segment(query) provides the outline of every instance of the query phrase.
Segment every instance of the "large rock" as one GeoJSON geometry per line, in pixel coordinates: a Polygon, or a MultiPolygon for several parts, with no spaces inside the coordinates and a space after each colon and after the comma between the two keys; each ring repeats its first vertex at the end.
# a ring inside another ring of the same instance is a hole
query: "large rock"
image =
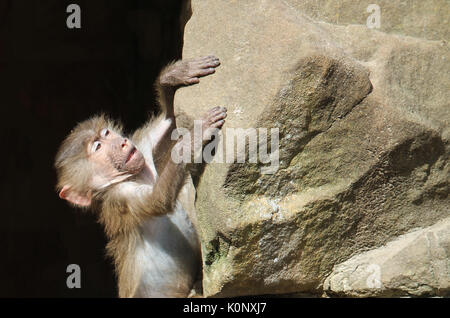
{"type": "Polygon", "coordinates": [[[381,17],[380,30],[384,32],[412,36],[434,40],[450,40],[450,2],[446,0],[404,0],[400,1],[382,0],[362,0],[358,1],[348,0],[290,0],[289,4],[302,12],[304,12],[315,20],[325,21],[329,23],[345,25],[354,24],[366,24],[367,19],[372,11],[368,9],[370,4],[377,4],[380,8],[381,17]]]}
{"type": "Polygon", "coordinates": [[[450,217],[435,225],[427,228],[411,232],[384,246],[358,255],[336,266],[331,275],[325,280],[324,290],[330,295],[365,297],[381,296],[385,297],[394,296],[428,296],[433,295],[444,296],[450,293],[450,261],[449,257],[450,239],[450,217]]]}
{"type": "Polygon", "coordinates": [[[193,16],[186,26],[183,56],[187,58],[213,53],[222,59],[222,65],[215,75],[202,79],[200,85],[180,90],[176,97],[176,108],[197,117],[206,110],[217,105],[227,106],[229,115],[219,148],[226,144],[227,136],[226,128],[275,127],[279,129],[279,169],[273,174],[261,174],[262,163],[214,163],[207,166],[197,188],[196,206],[200,228],[204,266],[204,292],[206,296],[225,296],[299,293],[322,294],[324,282],[336,265],[344,262],[353,256],[378,247],[414,229],[431,226],[449,215],[449,117],[450,54],[447,43],[388,34],[368,29],[365,25],[337,25],[314,21],[297,8],[308,1],[224,1],[216,2],[192,0],[193,16]]]}

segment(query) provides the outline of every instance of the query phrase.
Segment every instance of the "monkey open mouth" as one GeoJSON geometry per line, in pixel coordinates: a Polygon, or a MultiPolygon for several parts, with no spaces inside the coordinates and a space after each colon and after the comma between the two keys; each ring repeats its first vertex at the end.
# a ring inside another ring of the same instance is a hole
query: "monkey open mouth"
{"type": "Polygon", "coordinates": [[[137,148],[133,146],[133,147],[129,153],[127,158],[125,162],[126,163],[128,163],[132,158],[134,154],[135,154],[137,149],[135,149],[137,148]]]}

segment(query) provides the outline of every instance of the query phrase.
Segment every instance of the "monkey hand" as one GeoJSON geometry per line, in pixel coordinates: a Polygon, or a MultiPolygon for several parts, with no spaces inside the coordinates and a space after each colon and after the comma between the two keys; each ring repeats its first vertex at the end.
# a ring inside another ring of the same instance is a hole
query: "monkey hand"
{"type": "Polygon", "coordinates": [[[220,65],[219,59],[214,56],[207,56],[198,59],[180,60],[166,67],[161,73],[159,80],[161,87],[169,87],[178,88],[178,87],[191,85],[199,83],[199,78],[215,73],[215,68],[220,65]]]}
{"type": "MultiPolygon", "coordinates": [[[[201,125],[201,129],[194,129],[194,134],[190,137],[191,146],[187,149],[193,149],[191,156],[191,162],[197,163],[201,163],[203,158],[202,151],[204,146],[211,142],[214,136],[218,137],[217,136],[218,132],[221,129],[225,122],[225,118],[227,117],[227,109],[224,107],[220,107],[218,106],[211,109],[204,115],[200,121],[201,125]],[[199,134],[201,130],[201,135],[199,134]]],[[[187,142],[187,140],[182,140],[182,142],[187,142]]],[[[189,169],[192,169],[192,165],[191,165],[189,169]]],[[[194,125],[198,125],[197,123],[194,125]]]]}
{"type": "Polygon", "coordinates": [[[218,106],[211,109],[203,116],[202,121],[202,143],[205,144],[209,142],[217,129],[221,129],[224,123],[227,116],[227,109],[224,107],[220,107],[218,106]]]}

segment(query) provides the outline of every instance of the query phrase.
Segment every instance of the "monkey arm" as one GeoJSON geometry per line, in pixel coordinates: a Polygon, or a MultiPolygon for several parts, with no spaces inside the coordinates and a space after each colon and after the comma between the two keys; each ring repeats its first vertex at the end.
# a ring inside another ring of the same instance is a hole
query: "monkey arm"
{"type": "Polygon", "coordinates": [[[183,60],[170,63],[161,71],[157,79],[155,86],[158,95],[158,99],[161,109],[161,114],[151,127],[150,132],[150,136],[152,143],[153,156],[156,160],[157,170],[160,170],[160,164],[164,164],[165,160],[157,157],[164,157],[171,148],[172,143],[170,137],[172,132],[176,127],[176,123],[174,109],[174,97],[178,88],[185,86],[193,85],[199,83],[199,78],[213,74],[220,63],[219,59],[213,56],[207,56],[199,59],[183,60]]]}
{"type": "Polygon", "coordinates": [[[172,132],[176,127],[176,121],[173,108],[173,101],[174,91],[171,92],[169,88],[163,88],[159,83],[157,87],[159,94],[159,102],[161,106],[162,112],[155,118],[150,119],[148,123],[142,128],[136,131],[132,139],[151,151],[158,173],[161,173],[162,166],[166,161],[165,157],[170,150],[173,143],[170,137],[172,132]]]}
{"type": "Polygon", "coordinates": [[[148,135],[151,141],[152,153],[156,167],[158,173],[161,173],[161,163],[164,161],[167,154],[170,150],[172,145],[171,136],[172,131],[176,128],[176,118],[171,118],[165,119],[160,117],[156,121],[154,126],[149,130],[148,135]]]}
{"type": "Polygon", "coordinates": [[[136,135],[139,139],[148,140],[147,144],[151,147],[152,156],[153,156],[158,173],[161,173],[161,165],[165,163],[166,159],[165,158],[172,145],[171,139],[170,137],[172,132],[176,127],[176,121],[174,111],[174,96],[177,88],[169,76],[170,71],[173,67],[173,63],[165,67],[159,75],[155,85],[158,97],[158,102],[160,106],[161,112],[157,117],[150,120],[136,135]]]}
{"type": "MultiPolygon", "coordinates": [[[[149,133],[150,135],[152,146],[152,152],[154,157],[160,156],[166,154],[171,147],[171,141],[170,136],[172,132],[176,127],[176,121],[174,111],[174,96],[176,91],[176,87],[164,80],[164,74],[166,74],[167,66],[161,73],[157,80],[156,87],[158,94],[159,103],[162,111],[156,120],[149,133]]],[[[160,161],[157,157],[155,161],[160,161]]]]}
{"type": "MultiPolygon", "coordinates": [[[[167,154],[164,166],[161,173],[156,178],[156,182],[151,186],[146,186],[137,188],[131,192],[126,192],[124,197],[128,206],[128,210],[133,216],[137,217],[138,223],[146,217],[165,214],[174,210],[177,198],[180,190],[184,184],[185,180],[190,164],[183,162],[177,163],[167,154]]],[[[203,142],[210,140],[211,136],[215,128],[219,129],[223,126],[226,115],[226,108],[222,107],[214,107],[207,112],[202,121],[202,129],[204,132],[201,138],[203,142]]],[[[177,141],[173,150],[178,152],[178,158],[183,158],[183,151],[191,151],[194,147],[194,135],[191,130],[191,134],[187,134],[177,141]]]]}

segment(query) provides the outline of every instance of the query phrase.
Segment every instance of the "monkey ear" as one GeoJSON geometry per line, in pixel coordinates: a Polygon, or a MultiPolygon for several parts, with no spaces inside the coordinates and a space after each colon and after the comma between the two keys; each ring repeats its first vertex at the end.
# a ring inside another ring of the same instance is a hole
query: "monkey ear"
{"type": "Polygon", "coordinates": [[[66,185],[62,189],[59,193],[59,197],[75,205],[82,207],[89,207],[91,204],[92,199],[90,193],[86,195],[82,195],[80,194],[76,191],[72,190],[70,186],[66,185]]]}

